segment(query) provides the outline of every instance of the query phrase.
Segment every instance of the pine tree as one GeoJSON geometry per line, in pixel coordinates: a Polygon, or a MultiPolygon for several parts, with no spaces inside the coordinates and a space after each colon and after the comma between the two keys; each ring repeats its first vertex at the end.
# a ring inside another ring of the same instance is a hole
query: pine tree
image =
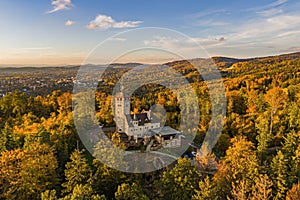
{"type": "Polygon", "coordinates": [[[167,199],[175,199],[173,200],[180,199],[191,199],[195,191],[198,187],[198,183],[200,179],[200,175],[197,168],[193,165],[191,163],[190,159],[183,158],[179,158],[177,165],[172,169],[169,171],[164,172],[164,173],[161,179],[158,184],[160,191],[161,196],[162,196],[167,199]]]}
{"type": "Polygon", "coordinates": [[[272,139],[272,135],[270,135],[269,128],[269,121],[265,114],[263,114],[259,116],[256,121],[256,127],[258,130],[258,134],[256,138],[258,142],[257,151],[259,157],[261,161],[261,162],[265,160],[268,147],[268,144],[271,140],[272,139]]]}
{"type": "Polygon", "coordinates": [[[275,188],[274,193],[275,199],[281,199],[285,197],[285,194],[288,188],[287,177],[287,160],[281,151],[278,151],[277,155],[273,158],[271,165],[272,174],[272,178],[274,185],[275,188]]]}
{"type": "Polygon", "coordinates": [[[296,182],[299,178],[300,172],[300,151],[299,153],[300,147],[300,139],[299,134],[292,130],[285,138],[284,144],[282,148],[282,152],[285,158],[286,158],[287,170],[287,184],[289,188],[293,186],[291,185],[296,182]]]}
{"type": "Polygon", "coordinates": [[[117,191],[115,194],[115,196],[116,200],[147,200],[149,199],[144,193],[141,187],[139,187],[136,183],[132,183],[132,185],[125,183],[124,183],[119,186],[118,187],[117,191]]]}
{"type": "Polygon", "coordinates": [[[41,200],[57,200],[56,190],[47,190],[41,194],[41,200]]]}
{"type": "Polygon", "coordinates": [[[106,200],[105,196],[103,195],[100,196],[100,195],[94,193],[92,189],[92,187],[87,184],[85,185],[80,184],[75,186],[74,187],[72,191],[72,192],[63,198],[59,199],[60,200],[106,200]]]}
{"type": "Polygon", "coordinates": [[[195,190],[195,194],[193,195],[192,200],[215,200],[216,198],[214,188],[214,186],[209,177],[207,176],[205,179],[200,181],[199,184],[199,190],[195,190]]]}
{"type": "Polygon", "coordinates": [[[96,168],[97,169],[92,178],[92,186],[94,191],[99,194],[105,194],[105,196],[109,199],[113,199],[115,195],[115,191],[117,190],[118,186],[125,182],[129,182],[128,178],[125,173],[124,173],[120,171],[109,167],[103,164],[96,159],[94,159],[93,164],[96,168]]]}
{"type": "Polygon", "coordinates": [[[66,182],[61,185],[65,188],[63,191],[64,193],[68,193],[72,192],[75,186],[81,184],[86,184],[90,177],[92,172],[90,167],[87,162],[86,158],[84,156],[81,151],[77,150],[75,150],[71,155],[70,159],[71,161],[66,164],[65,175],[66,182]]]}
{"type": "Polygon", "coordinates": [[[12,135],[12,130],[8,123],[6,122],[3,129],[2,130],[0,136],[0,154],[3,151],[10,150],[14,149],[16,146],[15,142],[12,135]]]}

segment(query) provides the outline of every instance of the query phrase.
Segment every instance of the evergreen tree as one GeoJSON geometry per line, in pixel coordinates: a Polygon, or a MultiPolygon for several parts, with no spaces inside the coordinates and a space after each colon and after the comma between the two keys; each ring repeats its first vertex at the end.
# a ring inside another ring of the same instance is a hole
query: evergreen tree
{"type": "Polygon", "coordinates": [[[105,196],[103,195],[100,196],[100,195],[94,193],[92,189],[93,188],[88,185],[84,185],[78,184],[80,185],[77,185],[73,188],[72,193],[69,194],[63,198],[59,199],[60,200],[106,200],[105,196]]]}
{"type": "Polygon", "coordinates": [[[269,121],[265,113],[259,116],[256,121],[256,127],[258,130],[258,134],[256,138],[258,142],[257,151],[259,157],[262,163],[266,158],[266,155],[268,147],[268,143],[271,141],[272,137],[272,135],[270,135],[269,128],[269,121]]]}
{"type": "Polygon", "coordinates": [[[147,200],[149,199],[144,193],[141,187],[139,187],[136,183],[132,183],[132,185],[125,183],[124,183],[119,186],[118,187],[117,191],[115,194],[115,196],[116,200],[147,200]]]}
{"type": "Polygon", "coordinates": [[[91,176],[92,171],[86,159],[80,150],[75,150],[71,155],[70,160],[71,161],[66,164],[65,175],[66,182],[61,185],[65,188],[63,192],[68,193],[72,192],[75,186],[81,184],[83,185],[87,183],[91,176]]]}
{"type": "Polygon", "coordinates": [[[300,147],[300,139],[299,134],[292,130],[285,138],[284,144],[282,148],[282,152],[286,160],[287,168],[287,184],[289,188],[292,187],[293,183],[297,182],[300,177],[300,151],[299,153],[300,147]]]}
{"type": "Polygon", "coordinates": [[[216,198],[214,188],[214,186],[209,177],[207,176],[205,179],[200,181],[199,184],[199,190],[195,190],[195,194],[192,196],[192,200],[215,200],[216,198]]]}
{"type": "Polygon", "coordinates": [[[191,163],[190,159],[183,158],[179,158],[177,164],[174,168],[169,171],[164,172],[164,173],[161,179],[158,183],[158,186],[160,191],[160,195],[166,199],[190,199],[194,195],[195,191],[198,187],[198,183],[200,179],[200,175],[197,168],[193,165],[191,163]]]}
{"type": "Polygon", "coordinates": [[[274,195],[275,199],[283,199],[288,188],[287,175],[287,160],[283,154],[282,151],[278,151],[277,155],[274,157],[271,164],[272,178],[274,185],[275,189],[274,191],[274,195]]]}
{"type": "Polygon", "coordinates": [[[0,139],[0,154],[3,151],[10,150],[14,149],[16,146],[16,142],[15,142],[12,134],[12,130],[8,123],[6,122],[3,129],[1,130],[0,139]]]}
{"type": "Polygon", "coordinates": [[[300,106],[299,102],[293,102],[289,105],[288,109],[288,113],[289,119],[288,117],[289,123],[289,128],[292,130],[296,130],[296,131],[300,130],[299,128],[300,122],[300,106]]]}
{"type": "Polygon", "coordinates": [[[57,200],[56,191],[57,190],[47,190],[41,194],[41,200],[57,200]]]}
{"type": "Polygon", "coordinates": [[[94,191],[99,194],[105,194],[105,196],[109,199],[113,199],[115,195],[115,191],[117,191],[118,186],[125,182],[129,182],[128,178],[125,173],[122,172],[108,167],[109,166],[104,165],[96,159],[94,159],[93,164],[95,166],[96,170],[92,178],[92,186],[94,191]]]}

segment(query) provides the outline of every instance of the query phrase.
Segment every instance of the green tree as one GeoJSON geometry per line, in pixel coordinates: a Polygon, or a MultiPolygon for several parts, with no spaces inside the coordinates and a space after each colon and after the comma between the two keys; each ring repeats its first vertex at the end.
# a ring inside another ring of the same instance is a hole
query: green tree
{"type": "Polygon", "coordinates": [[[288,177],[287,170],[288,170],[287,165],[287,160],[282,152],[283,151],[278,151],[277,155],[274,157],[271,164],[272,178],[274,185],[275,188],[274,193],[275,199],[281,199],[285,197],[285,194],[288,188],[287,175],[288,177]]]}
{"type": "Polygon", "coordinates": [[[71,155],[70,160],[71,161],[66,164],[65,175],[66,182],[61,185],[65,188],[63,191],[65,193],[70,193],[76,185],[82,184],[82,185],[86,184],[89,179],[90,179],[92,171],[85,157],[84,156],[81,151],[77,150],[75,150],[71,155]]]}
{"type": "Polygon", "coordinates": [[[71,193],[63,198],[59,199],[60,200],[106,200],[105,196],[103,195],[100,196],[100,195],[94,193],[92,189],[93,188],[88,185],[84,185],[78,184],[80,185],[77,185],[73,188],[72,193],[71,193]]]}
{"type": "Polygon", "coordinates": [[[296,130],[297,131],[299,130],[300,120],[300,106],[299,102],[293,102],[289,105],[288,109],[289,123],[289,128],[292,129],[296,130]]]}
{"type": "Polygon", "coordinates": [[[45,192],[41,193],[41,200],[57,200],[56,190],[46,190],[45,192]]]}
{"type": "Polygon", "coordinates": [[[124,184],[119,185],[117,190],[115,194],[115,196],[116,200],[147,200],[149,199],[144,193],[141,187],[135,183],[130,184],[132,185],[126,183],[122,183],[124,184]]]}
{"type": "Polygon", "coordinates": [[[26,113],[27,109],[27,98],[25,93],[22,93],[18,91],[15,91],[1,98],[0,103],[0,109],[6,118],[7,118],[11,117],[20,119],[22,115],[26,113]]]}
{"type": "Polygon", "coordinates": [[[16,141],[15,143],[13,135],[12,130],[8,123],[5,123],[4,127],[1,131],[0,138],[0,154],[3,151],[7,150],[11,150],[15,148],[16,146],[16,141]]]}
{"type": "Polygon", "coordinates": [[[105,196],[109,199],[113,199],[115,195],[115,191],[117,191],[118,186],[125,182],[129,182],[128,178],[125,173],[122,172],[108,167],[109,166],[104,165],[96,159],[94,159],[93,164],[96,169],[95,173],[93,174],[92,181],[92,186],[94,191],[99,194],[105,194],[105,196]]]}
{"type": "Polygon", "coordinates": [[[205,179],[200,181],[199,184],[199,190],[195,190],[195,194],[192,196],[192,200],[214,200],[218,197],[215,196],[214,186],[209,177],[207,176],[205,179]]]}
{"type": "Polygon", "coordinates": [[[287,184],[289,188],[293,186],[291,185],[296,182],[300,177],[300,151],[299,153],[300,147],[300,139],[299,134],[292,130],[285,138],[284,144],[281,150],[286,160],[287,170],[287,184]]]}
{"type": "Polygon", "coordinates": [[[193,165],[191,163],[190,159],[183,158],[179,158],[177,164],[174,168],[169,171],[164,172],[162,177],[158,184],[160,190],[160,194],[162,198],[169,199],[190,199],[194,195],[195,191],[198,187],[198,183],[200,179],[200,175],[197,168],[193,165]]]}
{"type": "Polygon", "coordinates": [[[272,135],[270,135],[269,126],[269,120],[265,113],[259,115],[256,121],[256,127],[258,131],[258,135],[256,136],[257,142],[258,140],[257,152],[261,162],[265,160],[266,159],[266,155],[269,143],[271,141],[272,137],[272,135]]]}

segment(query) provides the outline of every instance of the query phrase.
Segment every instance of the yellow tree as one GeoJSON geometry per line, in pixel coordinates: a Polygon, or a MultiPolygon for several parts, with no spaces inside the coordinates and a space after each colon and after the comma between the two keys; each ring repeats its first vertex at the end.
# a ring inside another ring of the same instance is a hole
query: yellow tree
{"type": "Polygon", "coordinates": [[[287,101],[288,97],[286,93],[282,88],[278,87],[275,87],[271,89],[265,94],[265,101],[269,104],[270,108],[270,125],[269,130],[270,134],[272,134],[273,128],[273,119],[274,117],[277,113],[279,109],[283,108],[287,101]]]}
{"type": "Polygon", "coordinates": [[[272,188],[273,184],[271,180],[269,178],[267,174],[263,174],[265,175],[261,175],[255,179],[255,183],[253,186],[250,200],[268,200],[272,198],[272,188]]]}
{"type": "Polygon", "coordinates": [[[300,198],[300,184],[298,181],[298,183],[293,185],[291,189],[287,192],[286,200],[299,200],[300,198]]]}
{"type": "Polygon", "coordinates": [[[116,200],[147,200],[149,199],[144,193],[141,187],[135,183],[130,184],[132,185],[126,183],[122,183],[124,184],[119,185],[116,194],[115,192],[115,196],[116,200]]]}
{"type": "Polygon", "coordinates": [[[13,194],[16,189],[15,185],[14,187],[14,182],[20,178],[20,164],[24,157],[24,152],[23,152],[19,149],[14,149],[16,150],[6,151],[1,153],[0,162],[0,198],[2,199],[11,197],[14,198],[13,194]]]}
{"type": "Polygon", "coordinates": [[[231,196],[230,192],[234,186],[231,184],[235,184],[242,180],[246,183],[248,188],[247,193],[249,193],[252,185],[253,185],[255,179],[258,175],[258,161],[257,157],[255,153],[253,144],[245,139],[245,137],[237,136],[231,140],[232,146],[226,151],[226,155],[218,167],[218,172],[214,175],[213,180],[214,184],[216,184],[216,189],[219,197],[225,199],[228,195],[231,196]]]}
{"type": "Polygon", "coordinates": [[[0,173],[2,196],[7,199],[15,199],[19,200],[28,199],[39,199],[41,192],[46,190],[51,189],[57,185],[58,181],[58,177],[56,171],[58,163],[54,155],[54,150],[49,145],[45,144],[36,143],[32,143],[29,149],[22,151],[18,149],[9,152],[4,152],[1,156],[1,161],[0,165],[1,171],[0,173]]]}

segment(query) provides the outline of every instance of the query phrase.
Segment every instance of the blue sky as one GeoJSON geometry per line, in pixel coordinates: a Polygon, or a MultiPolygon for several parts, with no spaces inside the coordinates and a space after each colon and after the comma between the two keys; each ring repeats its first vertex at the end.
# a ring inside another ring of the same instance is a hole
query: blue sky
{"type": "MultiPolygon", "coordinates": [[[[0,29],[0,64],[44,64],[48,65],[69,64],[80,64],[86,59],[92,49],[101,42],[115,34],[144,27],[157,27],[171,29],[183,33],[204,47],[208,56],[214,56],[249,57],[269,55],[300,51],[300,11],[300,2],[296,0],[259,0],[249,1],[243,0],[187,1],[171,0],[153,0],[149,1],[133,0],[120,1],[114,0],[107,1],[99,0],[45,0],[41,1],[33,0],[0,0],[0,29]]],[[[152,46],[177,49],[188,52],[190,57],[201,57],[188,40],[180,41],[169,36],[161,36],[159,32],[147,35],[148,38],[136,36],[129,40],[122,34],[107,46],[102,58],[97,62],[106,62],[116,56],[115,50],[121,48],[125,51],[131,48],[131,42],[135,39],[146,47],[152,46]]],[[[133,57],[131,61],[139,61],[140,57],[133,57]]]]}

